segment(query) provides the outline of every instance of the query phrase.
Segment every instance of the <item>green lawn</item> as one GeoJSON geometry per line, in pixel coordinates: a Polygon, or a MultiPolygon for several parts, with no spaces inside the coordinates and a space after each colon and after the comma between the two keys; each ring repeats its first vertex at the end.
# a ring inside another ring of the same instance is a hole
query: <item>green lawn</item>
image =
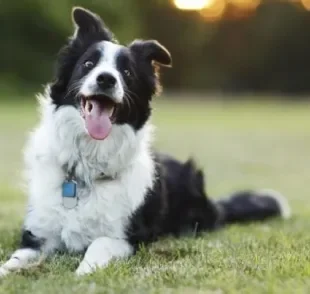
{"type": "MultiPolygon", "coordinates": [[[[15,274],[0,281],[0,293],[52,293],[218,293],[310,293],[310,190],[308,186],[310,182],[310,104],[303,103],[295,104],[276,102],[247,102],[231,103],[211,102],[207,103],[190,101],[190,96],[187,102],[168,102],[163,99],[155,105],[156,114],[154,118],[157,128],[156,146],[163,150],[173,153],[181,159],[193,155],[208,174],[207,181],[209,194],[217,197],[239,188],[256,187],[273,188],[279,190],[289,198],[294,214],[292,219],[286,221],[274,220],[265,223],[242,226],[232,226],[218,232],[196,239],[185,238],[177,240],[167,239],[146,248],[128,261],[116,262],[105,269],[89,277],[77,279],[72,275],[82,256],[56,256],[39,268],[26,272],[15,274]]],[[[27,104],[23,106],[1,103],[0,109],[0,258],[3,262],[17,245],[26,197],[19,190],[22,147],[27,134],[37,119],[34,105],[27,104]]]]}

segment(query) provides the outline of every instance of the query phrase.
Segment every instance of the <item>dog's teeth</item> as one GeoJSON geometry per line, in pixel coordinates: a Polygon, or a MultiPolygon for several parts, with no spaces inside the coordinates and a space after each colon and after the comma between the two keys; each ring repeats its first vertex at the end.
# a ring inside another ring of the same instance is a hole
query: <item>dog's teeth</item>
{"type": "Polygon", "coordinates": [[[89,115],[90,113],[91,105],[89,101],[87,100],[86,99],[85,108],[86,111],[89,115]]]}
{"type": "Polygon", "coordinates": [[[112,107],[109,111],[109,117],[111,118],[114,112],[114,108],[116,107],[112,107]]]}

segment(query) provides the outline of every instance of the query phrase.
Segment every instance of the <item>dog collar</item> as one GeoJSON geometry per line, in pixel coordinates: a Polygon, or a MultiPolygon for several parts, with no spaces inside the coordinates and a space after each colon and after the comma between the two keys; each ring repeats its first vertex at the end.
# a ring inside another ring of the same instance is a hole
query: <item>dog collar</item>
{"type": "Polygon", "coordinates": [[[62,185],[62,194],[63,206],[67,209],[72,209],[76,207],[78,203],[77,190],[77,183],[75,175],[75,166],[70,169],[69,168],[65,180],[62,185]]]}
{"type": "MultiPolygon", "coordinates": [[[[77,191],[78,183],[79,181],[79,185],[84,185],[86,184],[82,181],[78,180],[75,173],[76,165],[74,165],[71,169],[67,168],[63,170],[67,170],[66,177],[62,185],[62,196],[63,206],[67,209],[71,209],[75,208],[78,204],[79,198],[77,195],[77,191]]],[[[112,180],[116,177],[108,176],[102,172],[101,172],[99,176],[95,180],[99,181],[108,180],[112,180]]]]}

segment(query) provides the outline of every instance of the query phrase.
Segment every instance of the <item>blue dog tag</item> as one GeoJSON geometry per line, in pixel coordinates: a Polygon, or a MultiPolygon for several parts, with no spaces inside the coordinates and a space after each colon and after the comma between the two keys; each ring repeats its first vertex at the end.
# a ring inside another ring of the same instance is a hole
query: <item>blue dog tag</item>
{"type": "Polygon", "coordinates": [[[62,185],[62,192],[63,204],[65,208],[70,209],[71,209],[77,206],[78,199],[76,194],[77,186],[76,182],[72,180],[68,181],[65,181],[62,185]]]}

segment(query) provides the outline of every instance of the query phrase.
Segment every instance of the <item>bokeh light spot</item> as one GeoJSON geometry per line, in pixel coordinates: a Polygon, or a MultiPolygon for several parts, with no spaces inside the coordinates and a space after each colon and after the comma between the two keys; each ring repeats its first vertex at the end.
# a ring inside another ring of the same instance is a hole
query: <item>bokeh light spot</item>
{"type": "Polygon", "coordinates": [[[214,0],[174,0],[174,3],[177,8],[181,10],[200,10],[207,6],[208,6],[209,2],[211,2],[214,0]]]}
{"type": "Polygon", "coordinates": [[[206,7],[200,11],[201,16],[205,19],[209,21],[216,21],[220,19],[223,15],[225,11],[226,5],[226,1],[224,0],[211,0],[208,6],[204,6],[206,7]]]}

